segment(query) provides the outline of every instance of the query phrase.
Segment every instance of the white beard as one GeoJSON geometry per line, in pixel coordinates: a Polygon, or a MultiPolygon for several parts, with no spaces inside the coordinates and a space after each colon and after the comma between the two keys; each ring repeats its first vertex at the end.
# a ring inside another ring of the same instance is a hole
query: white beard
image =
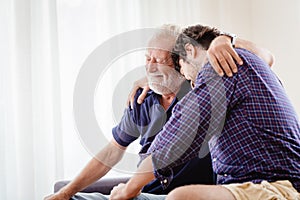
{"type": "Polygon", "coordinates": [[[185,79],[184,77],[174,70],[170,70],[169,74],[168,72],[168,77],[163,77],[165,76],[157,74],[149,75],[147,76],[150,89],[154,91],[154,92],[158,94],[165,95],[173,93],[176,94],[180,89],[181,85],[185,79]]]}

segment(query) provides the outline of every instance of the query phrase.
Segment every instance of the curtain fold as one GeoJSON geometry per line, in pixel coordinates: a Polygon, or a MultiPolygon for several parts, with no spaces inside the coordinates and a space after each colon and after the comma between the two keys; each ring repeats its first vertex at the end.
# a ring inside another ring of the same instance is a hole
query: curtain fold
{"type": "Polygon", "coordinates": [[[1,136],[0,157],[2,165],[0,173],[1,177],[0,182],[0,199],[41,199],[46,194],[52,192],[53,184],[55,180],[63,176],[63,168],[61,132],[60,101],[60,82],[58,60],[58,47],[56,17],[56,2],[52,0],[46,0],[42,1],[34,0],[15,0],[13,1],[1,1],[1,8],[4,12],[1,15],[1,24],[3,32],[1,38],[4,44],[0,50],[1,55],[4,56],[1,60],[1,108],[1,136]]]}

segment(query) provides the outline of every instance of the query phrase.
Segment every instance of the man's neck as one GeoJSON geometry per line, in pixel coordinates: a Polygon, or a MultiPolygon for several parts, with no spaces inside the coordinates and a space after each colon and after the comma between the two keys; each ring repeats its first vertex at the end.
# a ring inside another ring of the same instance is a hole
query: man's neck
{"type": "Polygon", "coordinates": [[[163,95],[161,96],[160,103],[163,107],[166,111],[167,110],[173,101],[176,96],[174,93],[170,93],[172,94],[163,95]]]}

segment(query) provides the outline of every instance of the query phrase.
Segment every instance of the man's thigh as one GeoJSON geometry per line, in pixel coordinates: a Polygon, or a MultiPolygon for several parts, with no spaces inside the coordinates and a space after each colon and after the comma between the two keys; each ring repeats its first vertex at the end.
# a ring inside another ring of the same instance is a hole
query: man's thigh
{"type": "Polygon", "coordinates": [[[236,200],[251,199],[266,199],[287,200],[300,200],[300,195],[292,185],[289,181],[281,181],[271,182],[263,181],[259,184],[256,184],[249,182],[244,183],[240,184],[233,184],[223,185],[223,187],[225,187],[232,192],[233,195],[235,196],[236,200]]]}
{"type": "Polygon", "coordinates": [[[232,193],[227,189],[226,188],[219,185],[189,185],[187,186],[183,186],[175,189],[168,194],[166,200],[181,200],[185,199],[202,200],[235,200],[235,199],[232,193]]]}
{"type": "Polygon", "coordinates": [[[165,200],[166,196],[167,195],[158,195],[145,193],[141,193],[140,195],[132,199],[135,200],[165,200]]]}
{"type": "MultiPolygon", "coordinates": [[[[100,193],[78,193],[72,197],[71,200],[109,200],[109,195],[104,195],[100,193]]],[[[166,196],[167,195],[157,195],[145,193],[143,193],[138,196],[132,199],[135,200],[164,200],[166,196]]]]}
{"type": "Polygon", "coordinates": [[[109,200],[109,195],[104,195],[100,193],[79,193],[81,192],[78,193],[71,198],[71,200],[109,200]]]}

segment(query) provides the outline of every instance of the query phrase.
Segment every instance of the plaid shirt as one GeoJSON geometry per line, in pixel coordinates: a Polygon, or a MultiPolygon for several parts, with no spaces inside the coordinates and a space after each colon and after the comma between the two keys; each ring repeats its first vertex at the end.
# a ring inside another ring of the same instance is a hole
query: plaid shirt
{"type": "MultiPolygon", "coordinates": [[[[141,147],[139,154],[142,155],[146,153],[155,137],[163,127],[166,122],[170,117],[172,113],[172,109],[180,99],[181,99],[191,90],[190,85],[187,81],[181,85],[181,89],[176,95],[168,109],[166,111],[160,103],[161,96],[151,91],[149,91],[142,104],[138,104],[137,101],[138,96],[142,93],[141,89],[136,92],[133,110],[128,107],[125,111],[122,118],[118,125],[112,129],[113,136],[117,143],[123,146],[128,146],[134,141],[139,138],[141,147]]],[[[214,184],[214,174],[213,176],[211,157],[209,153],[204,159],[195,158],[172,169],[173,171],[173,182],[165,190],[158,179],[152,181],[142,188],[142,192],[157,194],[166,194],[176,187],[188,184],[214,184]]]]}
{"type": "Polygon", "coordinates": [[[277,77],[263,61],[251,53],[243,49],[236,49],[245,64],[239,67],[239,72],[232,77],[219,77],[213,70],[210,64],[206,64],[198,75],[195,88],[190,92],[177,104],[173,110],[172,116],[163,129],[156,137],[148,151],[152,156],[155,174],[166,188],[172,180],[172,168],[197,156],[204,157],[208,152],[208,145],[211,152],[214,170],[217,174],[217,184],[239,183],[249,181],[256,183],[263,181],[290,180],[295,188],[300,192],[300,127],[297,115],[277,77]]]}

